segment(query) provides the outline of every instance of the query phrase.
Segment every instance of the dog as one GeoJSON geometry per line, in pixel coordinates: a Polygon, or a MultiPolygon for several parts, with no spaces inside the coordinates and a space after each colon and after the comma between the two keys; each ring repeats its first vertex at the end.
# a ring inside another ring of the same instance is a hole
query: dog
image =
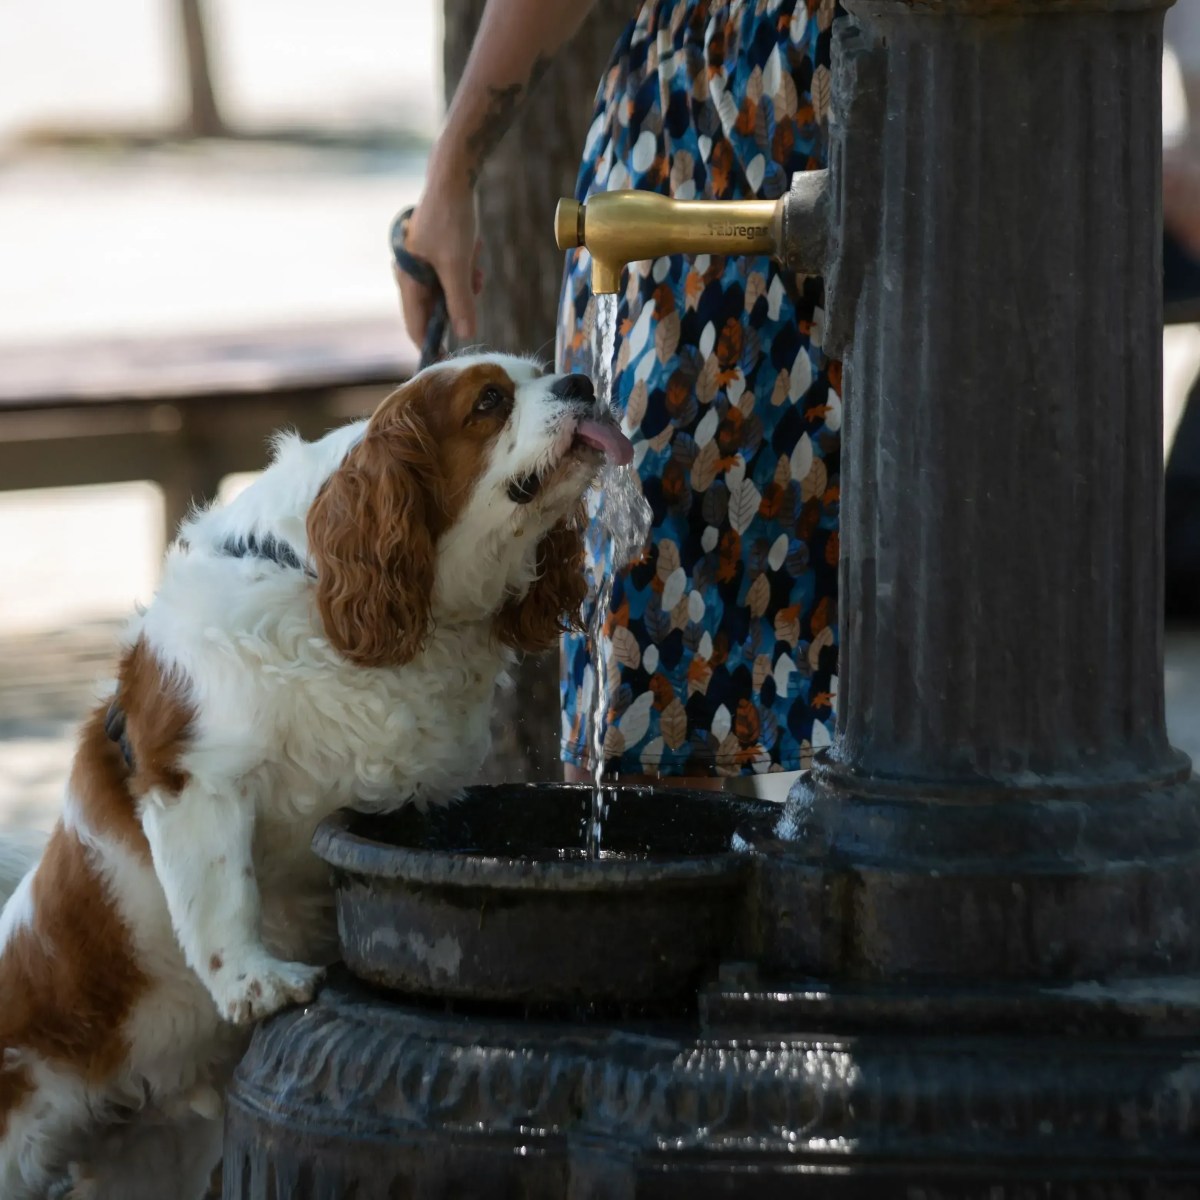
{"type": "Polygon", "coordinates": [[[596,417],[592,384],[584,375],[548,376],[529,360],[473,355],[430,367],[383,401],[374,414],[311,443],[281,435],[267,471],[231,503],[192,515],[168,552],[158,592],[127,632],[114,689],[82,727],[61,817],[35,867],[23,876],[0,918],[0,1197],[25,1200],[48,1192],[128,1200],[170,1194],[189,1200],[203,1195],[220,1154],[222,1093],[256,1020],[311,997],[323,968],[337,956],[332,894],[327,871],[309,850],[316,823],[343,805],[376,812],[454,792],[487,756],[493,692],[517,654],[544,651],[577,622],[586,591],[580,526],[584,495],[605,459],[628,463],[633,449],[612,419],[596,417]]]}

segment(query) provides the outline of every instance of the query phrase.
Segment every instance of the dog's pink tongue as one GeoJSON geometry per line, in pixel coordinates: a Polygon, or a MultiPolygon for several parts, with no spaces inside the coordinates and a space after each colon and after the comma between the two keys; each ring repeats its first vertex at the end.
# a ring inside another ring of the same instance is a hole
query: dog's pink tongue
{"type": "Polygon", "coordinates": [[[585,443],[599,450],[617,465],[623,466],[633,461],[634,449],[632,444],[615,423],[584,419],[577,428],[576,436],[585,443]]]}

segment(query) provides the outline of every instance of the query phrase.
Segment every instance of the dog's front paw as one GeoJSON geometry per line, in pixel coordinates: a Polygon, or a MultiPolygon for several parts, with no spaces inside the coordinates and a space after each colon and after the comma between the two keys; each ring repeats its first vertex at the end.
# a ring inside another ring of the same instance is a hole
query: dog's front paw
{"type": "Polygon", "coordinates": [[[295,962],[287,962],[264,955],[242,962],[227,963],[221,973],[224,978],[212,988],[221,1018],[235,1024],[248,1024],[270,1015],[291,1004],[299,1004],[310,1000],[323,973],[323,968],[295,962]]]}

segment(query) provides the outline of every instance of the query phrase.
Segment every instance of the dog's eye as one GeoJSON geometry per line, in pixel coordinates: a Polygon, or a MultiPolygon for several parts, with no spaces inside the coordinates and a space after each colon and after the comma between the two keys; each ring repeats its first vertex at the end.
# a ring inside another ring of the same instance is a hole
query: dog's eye
{"type": "Polygon", "coordinates": [[[475,405],[475,412],[480,413],[485,413],[499,408],[505,401],[504,395],[495,385],[487,385],[480,394],[475,405]]]}

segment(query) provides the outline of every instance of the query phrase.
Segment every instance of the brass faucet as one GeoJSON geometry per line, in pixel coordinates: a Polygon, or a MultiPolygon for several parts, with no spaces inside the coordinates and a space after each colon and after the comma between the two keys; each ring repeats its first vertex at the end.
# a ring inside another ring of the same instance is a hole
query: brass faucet
{"type": "Polygon", "coordinates": [[[679,201],[654,193],[626,190],[594,194],[584,204],[568,198],[560,199],[555,216],[556,241],[561,251],[584,245],[592,258],[592,289],[595,294],[618,292],[621,272],[628,263],[669,254],[770,254],[796,270],[817,274],[823,265],[828,237],[828,172],[816,171],[795,175],[791,192],[774,201],[679,201]]]}

